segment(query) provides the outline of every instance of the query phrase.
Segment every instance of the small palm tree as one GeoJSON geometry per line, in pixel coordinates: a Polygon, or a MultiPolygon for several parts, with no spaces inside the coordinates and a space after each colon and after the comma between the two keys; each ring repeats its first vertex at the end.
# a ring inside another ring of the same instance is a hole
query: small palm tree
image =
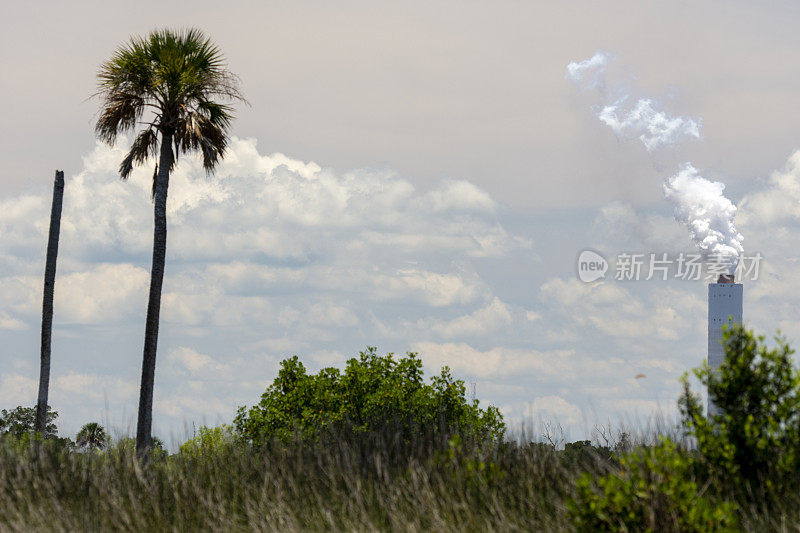
{"type": "Polygon", "coordinates": [[[92,451],[105,448],[109,441],[108,435],[103,427],[98,423],[92,422],[84,425],[78,433],[76,437],[76,443],[78,447],[88,449],[92,451]]]}
{"type": "Polygon", "coordinates": [[[152,193],[154,204],[154,240],[149,297],[146,324],[137,429],[137,449],[141,454],[150,446],[151,438],[153,392],[162,287],[165,261],[167,228],[166,207],[169,178],[180,152],[201,152],[204,168],[210,173],[225,153],[230,125],[233,117],[231,103],[243,99],[238,88],[238,78],[227,69],[221,51],[201,31],[192,29],[184,31],[157,30],[144,37],[133,37],[129,43],[118,48],[110,60],[103,64],[98,72],[99,88],[97,95],[102,98],[102,105],[96,127],[98,137],[112,145],[121,133],[139,131],[119,169],[122,179],[128,178],[134,166],[159,157],[153,174],[152,193]]]}

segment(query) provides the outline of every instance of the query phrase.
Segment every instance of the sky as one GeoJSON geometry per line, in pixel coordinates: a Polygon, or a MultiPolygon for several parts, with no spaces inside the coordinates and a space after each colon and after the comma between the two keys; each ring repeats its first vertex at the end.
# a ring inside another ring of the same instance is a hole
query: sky
{"type": "Polygon", "coordinates": [[[597,424],[674,412],[681,374],[703,362],[706,349],[706,281],[681,279],[615,280],[619,253],[690,254],[697,251],[680,195],[664,193],[688,162],[708,183],[723,182],[716,205],[731,206],[745,255],[762,254],[758,279],[745,281],[745,322],[759,332],[800,341],[798,254],[800,238],[800,70],[799,7],[790,2],[561,2],[233,2],[227,5],[198,1],[186,6],[141,1],[136,9],[96,2],[14,4],[0,23],[1,98],[7,102],[0,142],[4,170],[0,175],[0,409],[36,402],[42,277],[54,169],[64,169],[66,181],[55,305],[51,398],[62,434],[72,435],[89,420],[99,420],[120,433],[134,431],[152,240],[149,164],[123,183],[116,173],[127,139],[112,147],[96,142],[93,129],[99,102],[92,97],[98,65],[131,36],[160,27],[201,27],[221,46],[251,105],[238,107],[230,151],[214,175],[207,177],[195,158],[182,158],[170,183],[168,251],[155,390],[154,432],[178,440],[198,424],[230,422],[239,406],[256,404],[284,358],[297,354],[312,370],[342,363],[370,345],[382,352],[418,351],[429,374],[447,364],[485,404],[497,405],[511,422],[527,418],[557,420],[569,438],[589,437],[597,424]],[[604,279],[586,283],[577,276],[577,257],[588,248],[612,262],[604,279]],[[607,66],[576,79],[567,68],[599,53],[609,58],[607,66]]]}

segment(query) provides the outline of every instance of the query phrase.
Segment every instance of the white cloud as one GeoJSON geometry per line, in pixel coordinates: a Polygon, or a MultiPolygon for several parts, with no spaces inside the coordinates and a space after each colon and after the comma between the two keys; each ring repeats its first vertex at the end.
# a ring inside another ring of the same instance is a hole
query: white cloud
{"type": "Polygon", "coordinates": [[[657,253],[662,252],[694,251],[695,250],[685,229],[671,217],[636,209],[629,202],[615,201],[600,207],[593,223],[592,234],[599,241],[595,244],[605,252],[615,253],[636,251],[657,253]]]}
{"type": "Polygon", "coordinates": [[[445,182],[439,189],[429,192],[420,199],[422,206],[429,208],[433,211],[439,213],[449,211],[482,212],[493,212],[497,205],[488,194],[469,182],[461,180],[445,182]]]}
{"type": "Polygon", "coordinates": [[[4,371],[0,377],[0,405],[5,409],[10,409],[18,405],[29,406],[35,404],[37,396],[38,385],[38,381],[18,373],[4,371]]]}
{"type": "Polygon", "coordinates": [[[583,283],[576,279],[552,278],[541,286],[541,300],[553,305],[561,316],[568,317],[573,326],[581,330],[588,326],[608,337],[639,339],[647,343],[654,339],[667,340],[677,340],[698,332],[698,325],[702,321],[703,301],[695,292],[682,291],[671,288],[657,288],[651,291],[646,300],[639,298],[620,284],[611,282],[583,283]]]}
{"type": "Polygon", "coordinates": [[[54,306],[57,310],[59,321],[86,324],[105,324],[112,323],[125,317],[141,316],[146,305],[146,296],[149,285],[149,273],[143,268],[124,263],[120,264],[100,264],[86,271],[68,273],[57,277],[54,306]]]}
{"type": "Polygon", "coordinates": [[[7,312],[0,311],[0,329],[13,330],[24,330],[29,328],[28,324],[18,319],[11,316],[7,312]]]}
{"type": "Polygon", "coordinates": [[[102,375],[70,371],[65,374],[52,377],[53,388],[51,394],[54,399],[62,401],[67,397],[72,403],[91,401],[99,401],[108,396],[113,396],[114,400],[118,401],[137,397],[139,388],[137,384],[125,381],[116,376],[102,375]]]}
{"type": "Polygon", "coordinates": [[[481,378],[519,376],[532,374],[554,376],[565,373],[573,367],[574,350],[541,351],[498,347],[483,351],[476,349],[465,343],[449,343],[417,342],[411,344],[413,351],[418,352],[427,366],[433,369],[448,366],[456,372],[481,378]]]}
{"type": "Polygon", "coordinates": [[[499,330],[512,323],[514,319],[510,308],[499,299],[495,297],[488,305],[470,314],[461,316],[449,321],[435,323],[431,326],[434,331],[447,338],[454,338],[484,334],[499,330]]]}
{"type": "Polygon", "coordinates": [[[554,395],[536,397],[529,405],[529,409],[533,416],[541,418],[554,420],[563,425],[576,425],[580,423],[582,415],[580,408],[561,397],[554,395]]]}
{"type": "Polygon", "coordinates": [[[183,369],[191,373],[196,373],[202,370],[219,371],[227,370],[228,366],[216,364],[210,356],[202,354],[191,348],[187,347],[180,347],[167,354],[167,360],[175,363],[183,369]]]}
{"type": "Polygon", "coordinates": [[[775,227],[788,224],[795,224],[800,222],[800,149],[790,155],[783,169],[772,173],[765,188],[757,190],[745,196],[740,203],[737,220],[744,227],[753,225],[775,227]]]}

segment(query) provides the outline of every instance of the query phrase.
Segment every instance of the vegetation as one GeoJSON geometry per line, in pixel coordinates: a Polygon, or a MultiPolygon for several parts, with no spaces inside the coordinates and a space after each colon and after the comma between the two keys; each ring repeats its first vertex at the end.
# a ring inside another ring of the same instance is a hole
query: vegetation
{"type": "MultiPolygon", "coordinates": [[[[30,408],[21,406],[18,406],[10,411],[3,409],[0,413],[0,435],[4,435],[9,434],[18,437],[34,431],[36,422],[37,407],[30,408]]],[[[57,427],[55,423],[58,413],[52,410],[50,406],[47,406],[46,422],[41,433],[44,438],[56,437],[57,433],[57,427]]]]}
{"type": "Polygon", "coordinates": [[[3,436],[0,440],[0,530],[58,529],[229,530],[368,530],[741,531],[781,530],[800,521],[797,451],[800,431],[793,408],[800,389],[797,370],[791,365],[791,349],[780,341],[772,348],[748,331],[735,327],[726,333],[726,359],[718,374],[699,368],[695,375],[707,386],[720,414],[706,417],[685,376],[680,426],[647,439],[626,434],[598,445],[584,440],[557,447],[552,435],[547,443],[533,442],[524,432],[506,432],[498,412],[466,400],[462,384],[444,371],[426,384],[417,357],[378,356],[372,348],[350,361],[342,372],[330,368],[311,375],[295,357],[283,362],[280,375],[253,409],[241,409],[233,426],[203,427],[174,454],[153,450],[143,462],[130,438],[88,454],[10,427],[29,428],[30,410],[2,411],[3,436]],[[51,522],[56,508],[59,516],[57,527],[51,522]],[[386,387],[403,391],[395,397],[386,387]]]}
{"type": "Polygon", "coordinates": [[[416,354],[410,353],[398,359],[392,354],[378,355],[375,348],[369,348],[347,362],[344,373],[335,368],[324,368],[316,374],[309,374],[296,356],[283,361],[277,377],[263,395],[259,404],[248,410],[241,407],[235,421],[236,430],[246,441],[261,444],[276,439],[287,442],[299,434],[302,439],[316,439],[323,433],[348,431],[357,434],[367,434],[392,425],[399,439],[407,442],[423,432],[449,436],[454,433],[483,442],[502,438],[505,428],[501,415],[495,406],[482,410],[477,399],[467,400],[463,381],[454,379],[446,367],[429,384],[425,383],[421,361],[416,354]]]}
{"type": "Polygon", "coordinates": [[[577,494],[568,504],[577,531],[595,532],[604,531],[612,532],[629,530],[690,532],[721,531],[736,531],[737,518],[735,513],[736,505],[726,501],[716,501],[703,495],[694,476],[691,458],[679,450],[673,442],[664,438],[659,444],[649,447],[641,447],[622,456],[618,472],[595,479],[592,474],[585,473],[577,479],[577,494]]]}
{"type": "Polygon", "coordinates": [[[169,178],[180,153],[200,152],[205,170],[210,173],[224,156],[233,114],[232,106],[224,103],[242,99],[235,76],[227,70],[221,51],[198,30],[191,29],[183,32],[164,30],[155,31],[143,38],[134,38],[115,52],[111,59],[103,64],[98,73],[99,89],[102,105],[96,127],[96,134],[112,145],[120,134],[138,131],[130,149],[120,166],[120,177],[127,179],[135,166],[159,155],[153,176],[152,194],[154,202],[154,238],[150,288],[146,323],[137,430],[137,448],[142,451],[150,446],[151,436],[153,392],[161,297],[165,262],[167,229],[166,208],[169,178]]]}
{"type": "Polygon", "coordinates": [[[81,428],[76,437],[76,445],[80,448],[92,451],[105,449],[108,444],[110,439],[106,431],[99,423],[93,422],[86,424],[81,428]]]}
{"type": "Polygon", "coordinates": [[[715,374],[706,365],[694,372],[706,388],[719,413],[706,416],[699,397],[691,392],[687,378],[683,378],[684,390],[680,403],[684,424],[697,443],[697,450],[704,463],[702,468],[716,472],[722,486],[737,488],[745,496],[768,502],[788,492],[798,493],[800,486],[800,373],[792,360],[793,351],[781,337],[776,339],[776,347],[770,348],[765,345],[764,337],[755,337],[752,332],[737,327],[726,333],[726,361],[715,374]]]}

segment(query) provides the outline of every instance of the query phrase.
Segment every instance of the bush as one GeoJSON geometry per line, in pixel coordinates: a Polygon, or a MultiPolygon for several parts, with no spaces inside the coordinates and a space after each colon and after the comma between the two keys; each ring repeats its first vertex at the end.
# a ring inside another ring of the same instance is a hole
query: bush
{"type": "Polygon", "coordinates": [[[287,443],[298,435],[304,439],[316,440],[324,431],[345,429],[355,434],[365,434],[390,425],[404,439],[416,437],[423,431],[435,430],[444,435],[454,433],[481,440],[502,438],[505,428],[502,416],[496,408],[481,409],[476,399],[470,402],[466,399],[464,382],[453,378],[446,367],[426,385],[423,375],[422,363],[416,354],[410,353],[396,360],[392,353],[382,356],[378,355],[375,348],[369,348],[356,358],[349,359],[343,373],[335,368],[324,368],[316,374],[309,374],[297,357],[284,360],[277,377],[262,396],[260,403],[248,410],[240,408],[234,423],[237,431],[243,439],[260,445],[274,439],[287,443]]]}
{"type": "Polygon", "coordinates": [[[595,479],[589,472],[584,474],[577,480],[576,497],[567,504],[577,531],[670,531],[681,532],[736,531],[735,506],[729,503],[716,504],[711,500],[699,494],[697,483],[693,480],[691,459],[668,439],[663,439],[657,446],[639,448],[626,454],[620,459],[621,471],[595,479]]]}
{"type": "MultiPolygon", "coordinates": [[[[9,434],[19,438],[26,434],[34,431],[36,415],[36,407],[29,408],[21,406],[18,406],[10,411],[3,409],[0,413],[0,435],[4,435],[9,434]]],[[[49,438],[56,437],[57,433],[57,427],[55,423],[58,413],[53,411],[49,405],[47,409],[45,429],[43,433],[44,438],[49,438]]]]}
{"type": "Polygon", "coordinates": [[[791,356],[793,351],[782,338],[776,339],[778,347],[770,349],[765,345],[763,336],[757,337],[750,331],[738,326],[726,330],[723,339],[725,346],[725,359],[717,372],[711,372],[706,364],[694,373],[706,388],[719,413],[706,416],[700,398],[690,390],[686,375],[683,379],[684,390],[679,402],[685,427],[689,435],[695,438],[700,457],[706,463],[703,469],[719,477],[719,486],[727,490],[736,488],[740,496],[768,502],[784,492],[796,492],[800,487],[800,374],[793,365],[791,356]]]}
{"type": "Polygon", "coordinates": [[[573,468],[580,470],[590,470],[594,471],[598,464],[610,464],[615,461],[612,450],[605,446],[595,446],[588,440],[583,440],[570,443],[565,443],[564,449],[561,453],[561,457],[565,464],[573,468]]]}
{"type": "Polygon", "coordinates": [[[227,449],[235,445],[236,439],[234,429],[230,426],[225,425],[218,427],[213,427],[201,426],[198,431],[197,435],[180,446],[179,451],[182,456],[189,457],[198,457],[225,453],[227,449]]]}

